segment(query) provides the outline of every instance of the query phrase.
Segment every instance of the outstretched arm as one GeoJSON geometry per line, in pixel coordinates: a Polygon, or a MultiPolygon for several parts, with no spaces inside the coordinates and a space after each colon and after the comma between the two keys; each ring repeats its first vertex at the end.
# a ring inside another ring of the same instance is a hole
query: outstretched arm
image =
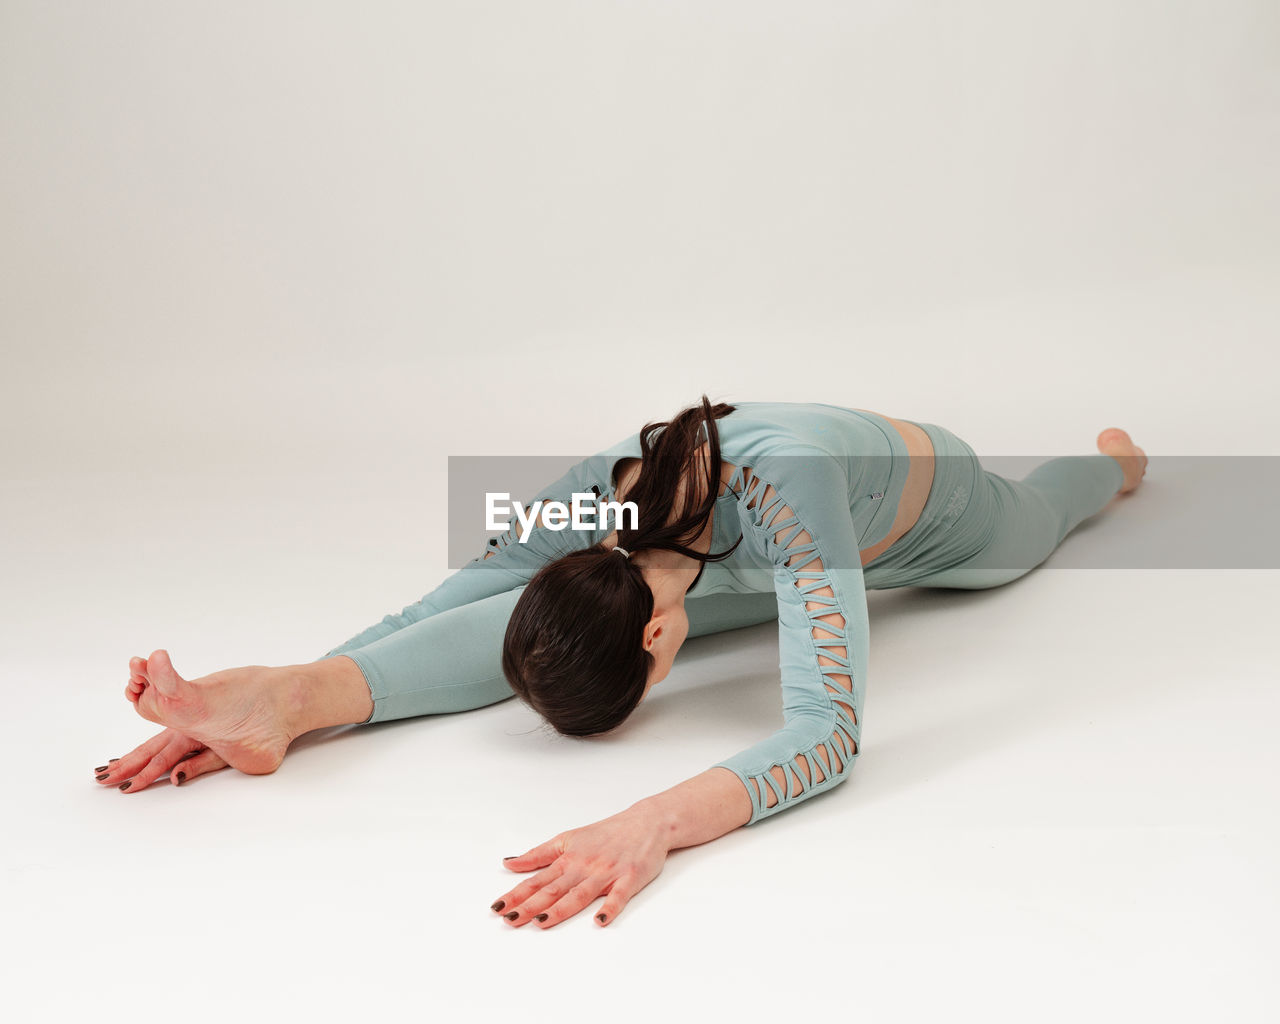
{"type": "Polygon", "coordinates": [[[670,850],[705,843],[841,783],[857,755],[867,659],[868,626],[859,552],[847,500],[847,479],[830,458],[809,458],[767,467],[773,479],[802,478],[804,485],[785,486],[787,499],[762,477],[753,477],[747,487],[747,502],[754,528],[774,558],[786,724],[771,737],[696,776],[598,823],[564,833],[504,864],[515,871],[541,870],[492,904],[515,926],[531,920],[547,928],[581,911],[603,893],[608,896],[594,919],[602,925],[614,919],[633,895],[659,875],[670,850]]]}
{"type": "Polygon", "coordinates": [[[869,627],[859,543],[849,510],[848,479],[830,456],[796,456],[775,459],[747,484],[747,510],[773,561],[779,620],[779,642],[785,725],[772,736],[719,764],[739,777],[752,800],[752,823],[844,782],[858,753],[868,663],[869,627]],[[780,480],[776,489],[768,479],[780,480]]]}

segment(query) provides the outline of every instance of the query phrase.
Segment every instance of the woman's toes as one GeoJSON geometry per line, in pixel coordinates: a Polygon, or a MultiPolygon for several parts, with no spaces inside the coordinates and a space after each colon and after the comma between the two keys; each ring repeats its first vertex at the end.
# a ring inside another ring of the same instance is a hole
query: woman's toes
{"type": "Polygon", "coordinates": [[[139,698],[146,688],[149,681],[146,673],[147,667],[146,660],[139,657],[132,657],[130,661],[130,677],[126,686],[125,695],[127,699],[136,704],[139,698]]]}
{"type": "Polygon", "coordinates": [[[178,690],[187,682],[175,671],[166,650],[161,649],[156,651],[147,659],[145,677],[165,697],[174,698],[178,696],[178,690]]]}
{"type": "Polygon", "coordinates": [[[1121,444],[1128,446],[1132,446],[1132,441],[1127,432],[1119,428],[1108,428],[1100,433],[1097,438],[1097,445],[1100,450],[1110,446],[1121,444]]]}

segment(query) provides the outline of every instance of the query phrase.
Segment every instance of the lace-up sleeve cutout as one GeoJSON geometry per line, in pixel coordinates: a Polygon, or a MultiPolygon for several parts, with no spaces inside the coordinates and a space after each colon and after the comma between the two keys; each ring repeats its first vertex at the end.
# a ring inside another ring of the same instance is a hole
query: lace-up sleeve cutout
{"type": "Polygon", "coordinates": [[[752,822],[843,781],[859,750],[861,694],[864,688],[867,627],[859,554],[847,502],[843,475],[828,461],[814,465],[811,460],[797,475],[803,483],[785,486],[798,500],[789,504],[780,490],[749,467],[739,467],[731,486],[741,489],[740,505],[774,563],[774,579],[779,608],[779,639],[786,725],[776,735],[719,765],[736,772],[745,784],[753,806],[752,822]],[[804,518],[793,507],[803,496],[804,518]]]}
{"type": "MultiPolygon", "coordinates": [[[[529,518],[533,510],[533,504],[523,504],[522,516],[513,515],[502,533],[488,539],[485,551],[470,564],[482,562],[508,552],[514,557],[522,551],[536,552],[542,562],[563,555],[576,548],[585,547],[594,542],[593,531],[570,530],[567,525],[559,529],[547,527],[545,520],[548,502],[557,501],[568,508],[573,496],[566,494],[561,497],[545,497],[538,499],[544,503],[536,519],[530,523],[529,518]],[[521,540],[522,532],[527,529],[527,535],[521,540]]],[[[590,514],[595,522],[600,522],[603,497],[599,486],[593,484],[579,489],[576,493],[586,496],[579,499],[580,506],[590,514]]]]}
{"type": "MultiPolygon", "coordinates": [[[[487,544],[487,549],[481,557],[482,561],[493,557],[513,543],[519,543],[518,535],[520,519],[513,515],[505,531],[499,535],[488,539],[487,544]]],[[[544,526],[543,516],[540,511],[538,520],[529,527],[532,529],[544,526]]],[[[526,522],[532,510],[532,505],[525,505],[524,510],[524,518],[526,522]]]]}

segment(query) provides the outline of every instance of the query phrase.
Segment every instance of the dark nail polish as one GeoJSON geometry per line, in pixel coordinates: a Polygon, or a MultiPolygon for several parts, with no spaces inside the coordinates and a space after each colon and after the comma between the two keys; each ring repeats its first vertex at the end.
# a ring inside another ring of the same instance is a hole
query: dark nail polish
{"type": "Polygon", "coordinates": [[[511,855],[513,856],[509,856],[503,857],[504,861],[513,859],[517,859],[519,855],[511,855]]]}
{"type": "Polygon", "coordinates": [[[595,916],[602,924],[606,922],[607,918],[606,914],[602,913],[595,916]]]}
{"type": "Polygon", "coordinates": [[[109,764],[115,763],[119,761],[121,759],[119,758],[112,758],[110,759],[109,760],[109,764]]]}
{"type": "Polygon", "coordinates": [[[504,915],[505,919],[510,920],[516,919],[519,915],[519,911],[513,911],[504,915]]]}
{"type": "Polygon", "coordinates": [[[128,790],[131,785],[131,779],[118,787],[122,791],[128,790]]]}
{"type": "Polygon", "coordinates": [[[505,900],[499,900],[491,905],[491,909],[495,912],[501,911],[505,906],[505,900]]]}
{"type": "Polygon", "coordinates": [[[545,912],[535,916],[535,920],[542,922],[548,920],[549,914],[545,912]]]}
{"type": "Polygon", "coordinates": [[[98,767],[94,769],[95,773],[107,772],[108,765],[104,765],[98,767]]]}
{"type": "Polygon", "coordinates": [[[104,773],[96,775],[96,781],[101,781],[107,778],[109,773],[104,773]]]}
{"type": "Polygon", "coordinates": [[[179,785],[186,781],[186,776],[185,772],[178,772],[176,775],[176,784],[179,785]]]}

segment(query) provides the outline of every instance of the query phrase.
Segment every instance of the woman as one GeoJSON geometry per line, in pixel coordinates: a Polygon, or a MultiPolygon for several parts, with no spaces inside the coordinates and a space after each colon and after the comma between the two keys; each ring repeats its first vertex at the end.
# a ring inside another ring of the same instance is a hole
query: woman
{"type": "Polygon", "coordinates": [[[252,774],[274,771],[293,739],[310,729],[477,708],[517,693],[563,734],[594,735],[617,727],[668,673],[684,638],[778,618],[785,725],[770,737],[694,777],[602,821],[560,835],[504,863],[515,872],[537,871],[491,904],[512,925],[554,926],[606,895],[595,920],[606,925],[660,872],[670,850],[707,842],[840,784],[858,754],[868,652],[865,590],[909,586],[984,588],[1007,583],[1041,563],[1077,524],[1140,483],[1148,460],[1122,429],[1105,429],[1097,438],[1098,455],[1053,458],[1017,482],[983,470],[969,445],[940,427],[832,405],[783,403],[713,404],[703,401],[581,462],[539,496],[568,503],[574,494],[637,506],[638,521],[602,519],[592,530],[555,529],[542,516],[518,539],[518,520],[484,552],[417,603],[385,618],[312,664],[232,669],[188,682],[177,674],[164,650],[131,661],[127,695],[141,715],[168,728],[128,755],[96,770],[98,782],[135,793],[167,773],[176,785],[227,765],[252,774]]]}

